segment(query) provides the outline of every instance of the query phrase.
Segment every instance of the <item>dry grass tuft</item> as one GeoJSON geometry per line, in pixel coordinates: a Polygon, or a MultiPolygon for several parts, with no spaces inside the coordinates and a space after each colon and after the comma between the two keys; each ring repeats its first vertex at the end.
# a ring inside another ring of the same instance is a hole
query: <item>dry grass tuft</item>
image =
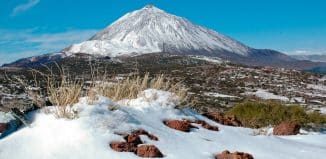
{"type": "Polygon", "coordinates": [[[49,84],[47,90],[49,95],[49,99],[52,104],[56,106],[55,109],[56,107],[55,115],[60,118],[74,118],[75,115],[71,109],[71,105],[72,105],[78,102],[79,98],[81,97],[82,89],[82,85],[81,83],[76,81],[72,82],[61,81],[59,86],[54,86],[56,85],[51,82],[49,84]]]}
{"type": "Polygon", "coordinates": [[[83,88],[83,81],[73,79],[70,75],[69,72],[64,69],[64,68],[57,65],[58,68],[60,73],[59,75],[55,75],[52,71],[52,69],[48,68],[50,72],[50,74],[40,74],[42,75],[46,78],[47,84],[46,88],[46,92],[50,102],[55,106],[55,111],[54,113],[56,117],[61,118],[66,118],[70,119],[75,118],[75,114],[71,108],[73,104],[77,103],[82,94],[83,88]]]}
{"type": "Polygon", "coordinates": [[[180,83],[174,83],[168,78],[162,74],[151,78],[148,72],[142,77],[138,75],[138,76],[129,77],[125,79],[121,79],[117,81],[109,78],[105,75],[101,77],[92,73],[91,81],[91,85],[84,85],[86,84],[84,80],[76,80],[70,76],[68,71],[61,67],[57,65],[59,71],[59,75],[55,75],[52,71],[52,69],[48,68],[50,74],[41,74],[46,78],[47,82],[47,95],[50,102],[56,107],[55,114],[58,118],[66,118],[71,119],[75,117],[76,115],[71,108],[72,105],[78,102],[79,98],[83,95],[88,96],[88,101],[91,105],[95,100],[96,102],[98,96],[104,96],[109,98],[114,101],[118,101],[124,99],[132,99],[137,98],[138,94],[143,91],[150,88],[155,89],[173,92],[181,99],[180,102],[184,101],[187,94],[187,89],[180,83]],[[84,88],[88,88],[85,91],[84,88]]]}
{"type": "MultiPolygon", "coordinates": [[[[176,95],[180,97],[181,101],[184,100],[187,94],[187,90],[180,82],[174,84],[166,77],[163,74],[150,78],[149,73],[146,73],[143,77],[139,76],[136,76],[132,78],[129,77],[123,80],[119,80],[117,83],[113,83],[102,81],[101,83],[94,85],[96,86],[92,89],[90,90],[93,92],[88,94],[97,94],[102,95],[111,99],[114,101],[118,101],[124,99],[132,99],[137,98],[137,95],[141,92],[149,88],[161,90],[168,91],[175,93],[176,95]],[[95,92],[97,93],[92,93],[95,92]]],[[[94,97],[90,98],[94,100],[94,97]]]]}

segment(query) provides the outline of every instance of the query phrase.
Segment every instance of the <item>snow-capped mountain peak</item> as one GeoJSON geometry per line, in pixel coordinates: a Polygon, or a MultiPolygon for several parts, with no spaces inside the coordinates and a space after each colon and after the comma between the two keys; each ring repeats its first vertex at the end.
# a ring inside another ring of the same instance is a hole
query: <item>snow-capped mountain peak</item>
{"type": "Polygon", "coordinates": [[[140,54],[158,52],[167,52],[185,54],[200,52],[203,53],[215,54],[219,52],[226,52],[235,53],[241,55],[246,55],[250,52],[250,48],[235,40],[209,29],[194,24],[187,19],[170,14],[152,5],[147,5],[141,9],[126,14],[103,30],[99,32],[87,41],[77,44],[75,44],[65,49],[66,54],[84,53],[109,56],[113,57],[132,53],[136,53],[140,54]]]}

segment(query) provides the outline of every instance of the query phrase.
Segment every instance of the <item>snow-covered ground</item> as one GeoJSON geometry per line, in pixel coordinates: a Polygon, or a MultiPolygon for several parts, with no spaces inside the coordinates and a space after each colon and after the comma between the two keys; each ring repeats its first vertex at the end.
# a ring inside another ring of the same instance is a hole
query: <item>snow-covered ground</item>
{"type": "Polygon", "coordinates": [[[216,57],[200,56],[189,56],[192,58],[206,61],[219,64],[223,63],[224,60],[221,59],[216,57]]]}
{"type": "Polygon", "coordinates": [[[86,98],[82,98],[79,103],[75,104],[73,108],[78,114],[78,118],[73,120],[61,119],[57,119],[50,114],[46,114],[41,111],[35,112],[29,116],[33,117],[32,128],[23,128],[16,132],[0,140],[0,159],[20,159],[24,158],[41,159],[92,159],[96,158],[127,159],[135,159],[139,158],[135,154],[126,152],[117,152],[111,149],[108,145],[111,141],[123,141],[123,138],[115,133],[122,132],[127,132],[141,128],[153,134],[159,138],[159,141],[153,141],[141,135],[143,141],[147,144],[153,144],[158,147],[166,159],[179,159],[183,158],[192,159],[212,159],[214,154],[221,152],[227,149],[231,151],[243,151],[252,154],[255,159],[324,159],[326,152],[326,134],[304,135],[300,135],[283,137],[273,136],[253,136],[253,129],[225,126],[216,123],[190,110],[180,110],[174,109],[175,103],[179,100],[174,94],[167,92],[148,89],[141,94],[137,99],[125,100],[115,103],[106,98],[102,97],[92,105],[87,104],[86,98]],[[168,128],[161,122],[166,119],[199,119],[204,120],[210,124],[218,126],[220,131],[211,131],[200,127],[187,133],[168,128]],[[117,109],[109,111],[108,107],[116,107],[117,109]]]}
{"type": "Polygon", "coordinates": [[[322,91],[326,93],[326,86],[322,85],[318,85],[308,84],[307,87],[308,88],[322,91]]]}
{"type": "Polygon", "coordinates": [[[326,114],[326,107],[322,107],[324,108],[320,108],[320,111],[322,114],[326,114]]]}
{"type": "Polygon", "coordinates": [[[14,120],[14,117],[9,113],[5,113],[0,111],[0,123],[6,123],[12,121],[10,120],[14,120]]]}
{"type": "Polygon", "coordinates": [[[230,95],[222,94],[215,92],[205,92],[207,93],[203,93],[207,96],[217,97],[224,98],[238,98],[238,97],[230,95]]]}
{"type": "Polygon", "coordinates": [[[248,95],[253,95],[259,98],[264,99],[274,99],[283,101],[288,102],[289,100],[290,99],[284,96],[276,95],[272,93],[262,89],[259,89],[255,92],[246,92],[243,94],[248,95]]]}

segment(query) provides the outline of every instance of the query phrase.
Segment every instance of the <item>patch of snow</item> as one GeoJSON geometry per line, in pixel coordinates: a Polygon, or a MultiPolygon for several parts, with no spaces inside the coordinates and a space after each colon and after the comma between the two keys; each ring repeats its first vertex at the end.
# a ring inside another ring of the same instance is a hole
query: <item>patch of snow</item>
{"type": "Polygon", "coordinates": [[[318,92],[315,92],[311,93],[303,93],[306,95],[313,97],[326,97],[326,94],[316,93],[318,92]]]}
{"type": "Polygon", "coordinates": [[[178,103],[179,99],[179,97],[172,93],[164,91],[152,89],[147,89],[139,94],[137,99],[128,99],[119,101],[118,103],[121,105],[132,106],[130,107],[141,109],[148,107],[154,107],[152,106],[161,107],[173,107],[178,103]]]}
{"type": "Polygon", "coordinates": [[[279,100],[287,102],[289,101],[289,98],[284,96],[276,95],[267,91],[268,90],[259,89],[255,92],[246,92],[243,94],[248,95],[252,95],[262,99],[272,99],[279,100]]]}
{"type": "Polygon", "coordinates": [[[326,81],[326,75],[323,76],[323,77],[318,80],[322,82],[325,81],[326,81]]]}
{"type": "Polygon", "coordinates": [[[326,92],[326,86],[322,85],[318,85],[308,84],[307,87],[308,88],[317,90],[324,91],[326,92]]]}
{"type": "Polygon", "coordinates": [[[305,99],[302,97],[294,97],[292,98],[291,98],[290,102],[295,103],[305,103],[305,99]]]}
{"type": "Polygon", "coordinates": [[[323,108],[319,108],[320,112],[320,113],[325,114],[326,114],[326,107],[321,107],[323,108]]]}
{"type": "Polygon", "coordinates": [[[234,151],[241,151],[249,153],[253,155],[255,159],[295,158],[306,159],[324,159],[326,152],[326,134],[286,136],[282,137],[272,136],[253,136],[253,129],[220,125],[193,111],[175,109],[172,102],[175,95],[168,92],[152,90],[146,90],[136,99],[127,101],[113,102],[109,99],[102,97],[91,105],[87,104],[87,98],[83,98],[76,104],[72,107],[78,112],[78,118],[73,120],[61,119],[56,119],[50,114],[45,114],[40,111],[34,113],[34,120],[31,128],[23,128],[16,132],[0,140],[0,158],[20,159],[22,158],[45,159],[80,159],[109,158],[139,159],[135,154],[126,152],[117,152],[111,149],[108,144],[113,141],[123,141],[123,137],[116,134],[116,132],[128,132],[140,128],[146,130],[159,138],[159,141],[153,141],[143,137],[142,138],[146,144],[155,144],[165,156],[166,159],[178,159],[182,158],[193,159],[204,159],[213,158],[214,154],[227,150],[234,151]],[[194,129],[188,133],[183,132],[168,128],[161,122],[166,119],[200,119],[219,127],[220,131],[210,131],[201,127],[194,129]],[[115,111],[110,111],[107,107],[120,104],[115,111]]]}
{"type": "Polygon", "coordinates": [[[209,96],[215,97],[228,98],[239,98],[236,96],[222,94],[215,92],[207,92],[205,93],[204,94],[204,95],[209,96]]]}
{"type": "Polygon", "coordinates": [[[219,64],[223,63],[223,60],[219,58],[215,57],[200,56],[189,56],[192,58],[206,61],[219,64]]]}
{"type": "Polygon", "coordinates": [[[10,121],[15,119],[11,113],[7,113],[3,112],[0,111],[0,123],[6,123],[10,122],[10,121]]]}

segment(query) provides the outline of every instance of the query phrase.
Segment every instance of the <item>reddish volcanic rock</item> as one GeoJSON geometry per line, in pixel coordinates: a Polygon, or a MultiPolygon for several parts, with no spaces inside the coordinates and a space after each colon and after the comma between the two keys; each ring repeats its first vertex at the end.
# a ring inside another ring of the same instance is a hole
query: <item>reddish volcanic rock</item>
{"type": "Polygon", "coordinates": [[[153,145],[142,145],[138,147],[136,152],[136,156],[137,155],[141,157],[144,157],[159,158],[163,157],[163,155],[157,147],[153,145]]]}
{"type": "Polygon", "coordinates": [[[135,134],[131,134],[126,136],[125,137],[124,139],[129,143],[133,143],[137,145],[142,144],[143,143],[140,138],[139,135],[135,134]]]}
{"type": "Polygon", "coordinates": [[[151,139],[152,140],[158,141],[158,137],[157,137],[152,134],[151,134],[144,130],[141,129],[139,130],[134,131],[131,133],[139,136],[140,135],[144,135],[151,139]]]}
{"type": "Polygon", "coordinates": [[[273,131],[273,135],[297,135],[299,132],[301,127],[298,123],[294,122],[283,122],[278,125],[274,127],[273,131]]]}
{"type": "Polygon", "coordinates": [[[137,145],[135,143],[121,142],[112,142],[111,144],[110,142],[110,147],[114,150],[120,152],[136,152],[137,148],[137,145]]]}
{"type": "Polygon", "coordinates": [[[204,113],[203,116],[205,116],[210,119],[221,124],[229,126],[242,126],[241,122],[237,119],[235,115],[223,115],[222,113],[216,112],[210,112],[208,113],[204,113]]]}
{"type": "Polygon", "coordinates": [[[202,120],[197,120],[191,123],[193,123],[200,124],[203,128],[214,131],[219,131],[219,128],[217,126],[213,126],[202,120]]]}
{"type": "Polygon", "coordinates": [[[254,159],[252,155],[247,153],[242,152],[238,152],[230,153],[230,152],[226,150],[221,153],[216,155],[215,158],[216,159],[254,159]]]}
{"type": "Polygon", "coordinates": [[[163,122],[165,123],[164,124],[169,127],[173,129],[174,129],[185,132],[190,132],[191,127],[192,128],[197,128],[193,126],[192,126],[190,122],[185,120],[167,120],[163,122]]]}
{"type": "MultiPolygon", "coordinates": [[[[138,147],[137,146],[143,143],[140,137],[138,136],[143,135],[149,136],[148,137],[152,140],[156,140],[157,142],[158,138],[157,137],[151,134],[144,130],[138,130],[134,131],[130,134],[124,136],[124,140],[125,138],[126,142],[114,142],[110,143],[110,147],[114,150],[120,152],[133,152],[137,155],[141,157],[163,157],[162,153],[159,150],[159,149],[152,145],[142,145],[138,147]]],[[[124,135],[122,134],[121,134],[119,135],[124,135]]]]}
{"type": "Polygon", "coordinates": [[[3,133],[7,128],[7,124],[5,123],[0,123],[0,133],[3,133]]]}

